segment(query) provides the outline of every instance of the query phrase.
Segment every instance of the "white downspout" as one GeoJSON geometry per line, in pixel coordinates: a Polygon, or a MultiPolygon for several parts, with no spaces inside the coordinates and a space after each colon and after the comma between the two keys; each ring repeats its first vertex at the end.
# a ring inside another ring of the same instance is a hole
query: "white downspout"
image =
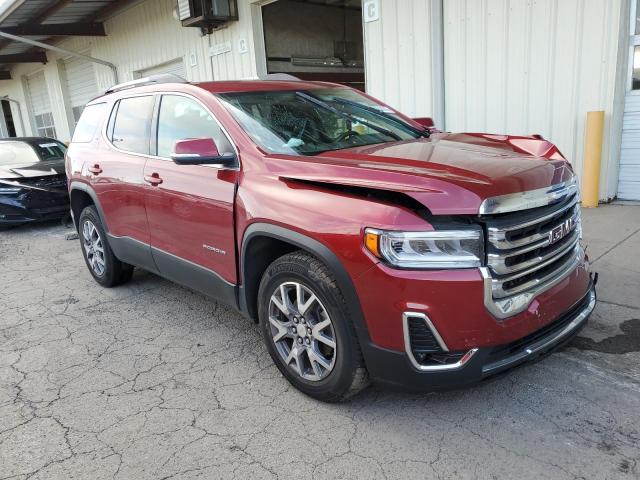
{"type": "Polygon", "coordinates": [[[112,63],[86,55],[75,52],[59,47],[43,43],[38,41],[25,38],[10,34],[0,31],[0,36],[11,40],[27,44],[66,55],[82,58],[88,61],[104,65],[110,68],[112,71],[114,79],[114,84],[119,83],[117,70],[116,66],[112,63]]]}

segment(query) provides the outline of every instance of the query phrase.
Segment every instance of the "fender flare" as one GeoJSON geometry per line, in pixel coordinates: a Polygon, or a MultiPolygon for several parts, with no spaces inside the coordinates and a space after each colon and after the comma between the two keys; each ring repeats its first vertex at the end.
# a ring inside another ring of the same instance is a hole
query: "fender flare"
{"type": "Polygon", "coordinates": [[[245,281],[246,250],[252,239],[256,237],[264,236],[276,239],[293,245],[314,255],[330,268],[345,299],[350,317],[353,322],[363,353],[370,344],[370,338],[358,296],[352,280],[342,263],[333,251],[317,240],[295,231],[269,223],[253,223],[245,230],[240,253],[240,272],[242,283],[238,291],[238,302],[242,311],[247,312],[248,300],[245,281]]]}
{"type": "MultiPolygon", "coordinates": [[[[88,194],[91,198],[96,208],[102,224],[104,229],[108,234],[108,225],[100,202],[95,192],[91,186],[85,183],[78,181],[72,181],[70,185],[69,192],[71,199],[71,194],[74,190],[78,190],[88,194]]],[[[76,228],[79,220],[74,218],[74,223],[76,223],[76,228]]],[[[73,210],[71,207],[72,217],[73,215],[73,210]]]]}

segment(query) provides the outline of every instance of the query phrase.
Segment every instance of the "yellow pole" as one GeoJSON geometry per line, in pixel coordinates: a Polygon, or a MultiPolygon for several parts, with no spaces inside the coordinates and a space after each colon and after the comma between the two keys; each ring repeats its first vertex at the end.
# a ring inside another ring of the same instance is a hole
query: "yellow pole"
{"type": "Polygon", "coordinates": [[[599,199],[599,187],[602,149],[605,111],[592,111],[587,113],[582,182],[582,206],[590,208],[597,207],[599,199]]]}

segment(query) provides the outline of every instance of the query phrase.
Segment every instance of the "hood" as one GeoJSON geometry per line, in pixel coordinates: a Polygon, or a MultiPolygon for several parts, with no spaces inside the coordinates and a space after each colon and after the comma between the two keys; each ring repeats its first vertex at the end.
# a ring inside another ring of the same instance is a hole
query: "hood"
{"type": "Polygon", "coordinates": [[[65,165],[63,159],[55,159],[57,160],[41,161],[30,164],[0,165],[0,179],[8,179],[15,180],[23,178],[41,177],[55,175],[60,175],[65,173],[65,165]]]}
{"type": "Polygon", "coordinates": [[[267,159],[267,167],[281,178],[394,191],[406,194],[424,205],[434,214],[477,214],[481,203],[486,198],[541,188],[565,181],[573,176],[570,164],[565,160],[555,146],[540,137],[516,137],[481,134],[451,134],[439,133],[427,138],[339,150],[310,157],[275,155],[267,159]]]}

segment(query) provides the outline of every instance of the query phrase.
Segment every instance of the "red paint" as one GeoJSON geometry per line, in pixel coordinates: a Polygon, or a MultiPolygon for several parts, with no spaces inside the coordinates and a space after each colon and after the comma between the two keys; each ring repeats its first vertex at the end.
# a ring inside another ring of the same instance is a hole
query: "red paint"
{"type": "Polygon", "coordinates": [[[214,157],[219,155],[218,149],[214,141],[210,138],[193,138],[191,139],[179,140],[175,142],[174,150],[173,153],[180,155],[198,155],[202,157],[214,157]]]}
{"type": "MultiPolygon", "coordinates": [[[[554,145],[539,137],[435,133],[429,138],[342,150],[311,157],[267,154],[254,144],[212,93],[220,92],[323,88],[334,85],[312,82],[245,81],[178,85],[156,85],[110,94],[94,102],[107,102],[109,112],[115,100],[136,93],[180,92],[191,95],[206,105],[229,133],[239,154],[240,169],[223,171],[204,165],[178,165],[170,160],[119,152],[100,134],[90,143],[72,143],[67,154],[69,180],[84,182],[96,192],[105,213],[110,234],[134,238],[212,270],[231,283],[239,283],[237,260],[246,227],[255,222],[273,223],[304,234],[325,245],[336,254],[354,282],[372,340],[378,346],[403,351],[401,312],[418,306],[429,314],[451,350],[505,343],[529,334],[556,318],[585,293],[589,279],[584,263],[568,278],[536,299],[536,307],[504,321],[496,321],[485,309],[482,297],[482,281],[478,270],[440,271],[397,271],[381,264],[361,246],[364,227],[413,230],[428,230],[432,228],[423,218],[406,208],[304,183],[311,181],[400,192],[422,204],[434,214],[476,214],[484,198],[544,187],[568,179],[572,174],[571,167],[554,145]],[[226,255],[213,255],[202,246],[207,244],[224,251],[226,255]]],[[[193,153],[194,141],[177,144],[186,153],[193,153]]],[[[401,116],[418,128],[423,122],[401,116]]],[[[196,145],[210,155],[212,146],[196,145]]]]}

